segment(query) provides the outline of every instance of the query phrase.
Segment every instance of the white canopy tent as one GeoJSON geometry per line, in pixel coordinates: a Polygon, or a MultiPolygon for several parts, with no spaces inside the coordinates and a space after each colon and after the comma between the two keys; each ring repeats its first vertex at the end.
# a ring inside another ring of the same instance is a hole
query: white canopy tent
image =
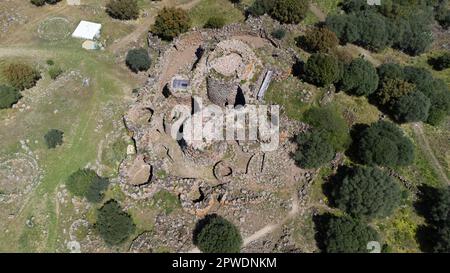
{"type": "Polygon", "coordinates": [[[72,37],[77,38],[89,40],[94,40],[94,39],[99,37],[100,35],[100,31],[102,26],[101,24],[85,21],[81,21],[75,30],[72,35],[72,37]]]}

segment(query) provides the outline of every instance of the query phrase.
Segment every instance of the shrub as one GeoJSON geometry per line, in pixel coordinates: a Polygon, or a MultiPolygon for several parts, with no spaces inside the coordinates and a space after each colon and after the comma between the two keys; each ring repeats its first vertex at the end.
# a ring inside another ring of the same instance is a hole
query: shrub
{"type": "Polygon", "coordinates": [[[137,0],[110,0],[108,4],[106,6],[106,12],[112,17],[116,19],[124,20],[128,20],[137,19],[139,16],[139,8],[137,0]]]}
{"type": "Polygon", "coordinates": [[[194,233],[194,242],[203,253],[238,253],[243,242],[239,231],[237,227],[227,220],[217,215],[209,215],[202,220],[202,221],[198,223],[196,230],[194,233]]]}
{"type": "Polygon", "coordinates": [[[300,167],[308,169],[320,167],[329,162],[334,158],[335,152],[334,147],[330,144],[325,136],[326,134],[322,131],[316,130],[312,130],[312,132],[305,133],[297,136],[296,142],[298,143],[298,149],[295,154],[294,158],[300,167]]]}
{"type": "Polygon", "coordinates": [[[357,58],[350,63],[346,68],[343,74],[341,85],[342,89],[351,94],[359,96],[367,96],[373,93],[377,89],[379,80],[377,72],[373,65],[369,62],[361,58],[357,58]]]}
{"type": "Polygon", "coordinates": [[[47,65],[51,65],[50,66],[54,65],[54,61],[51,59],[49,59],[46,61],[47,65]]]}
{"type": "Polygon", "coordinates": [[[21,97],[22,97],[19,91],[16,89],[12,87],[4,85],[0,85],[0,109],[3,109],[12,107],[12,105],[16,104],[21,97]]]}
{"type": "Polygon", "coordinates": [[[55,129],[51,129],[45,134],[44,138],[48,148],[50,149],[52,148],[56,148],[56,146],[64,144],[63,143],[63,137],[64,133],[62,131],[55,129]]]}
{"type": "Polygon", "coordinates": [[[320,108],[316,107],[311,108],[304,114],[303,121],[312,126],[316,129],[322,131],[322,135],[332,146],[336,151],[341,151],[346,150],[350,142],[349,129],[346,122],[339,111],[335,106],[331,104],[320,108]]]}
{"type": "Polygon", "coordinates": [[[128,213],[124,212],[118,202],[114,200],[110,200],[103,205],[99,210],[98,208],[97,219],[95,225],[95,229],[99,232],[100,236],[104,239],[107,244],[112,245],[117,245],[122,243],[130,237],[134,232],[136,228],[134,223],[131,217],[128,213]]]}
{"type": "Polygon", "coordinates": [[[286,34],[286,30],[282,28],[278,28],[274,30],[273,30],[271,34],[274,38],[280,40],[284,38],[286,34]]]}
{"type": "Polygon", "coordinates": [[[414,158],[414,147],[412,143],[397,126],[392,123],[383,121],[379,121],[364,129],[355,136],[354,143],[357,160],[368,165],[376,165],[393,167],[398,166],[405,166],[411,164],[414,158]]]}
{"type": "Polygon", "coordinates": [[[445,53],[439,56],[434,58],[430,58],[428,62],[429,62],[430,66],[431,64],[435,70],[440,71],[444,70],[445,69],[450,68],[450,53],[446,52],[445,53]]]}
{"type": "Polygon", "coordinates": [[[50,67],[48,71],[50,78],[54,80],[60,76],[63,72],[63,70],[58,66],[53,66],[51,67],[50,67]]]}
{"type": "Polygon", "coordinates": [[[433,248],[434,253],[450,253],[450,222],[445,223],[447,224],[437,227],[436,231],[436,235],[437,239],[436,238],[436,243],[433,248]]]}
{"type": "Polygon", "coordinates": [[[274,5],[270,12],[270,16],[282,23],[291,24],[297,24],[301,22],[306,16],[309,6],[309,1],[301,0],[277,0],[274,5]]]}
{"type": "Polygon", "coordinates": [[[413,92],[415,92],[416,88],[415,84],[410,83],[404,80],[397,78],[387,79],[382,82],[379,88],[375,94],[377,102],[379,105],[390,107],[390,103],[400,98],[413,92]]]}
{"type": "Polygon", "coordinates": [[[171,40],[180,34],[188,31],[190,27],[190,19],[187,12],[185,10],[177,8],[163,8],[158,14],[155,20],[155,22],[152,28],[152,32],[161,38],[165,40],[171,40]]]}
{"type": "Polygon", "coordinates": [[[21,90],[27,89],[33,87],[40,78],[39,72],[30,66],[26,64],[18,63],[13,63],[8,65],[7,65],[3,72],[6,79],[11,86],[21,90]]]}
{"type": "Polygon", "coordinates": [[[401,197],[401,191],[399,186],[390,176],[375,168],[363,167],[357,167],[346,172],[335,187],[332,193],[333,200],[337,207],[345,211],[353,217],[368,219],[375,217],[382,217],[389,216],[395,208],[399,205],[401,197]]]}
{"type": "Polygon", "coordinates": [[[255,16],[261,16],[265,14],[269,14],[273,8],[275,4],[275,1],[273,0],[257,0],[253,2],[253,4],[249,7],[248,11],[249,13],[255,16]]]}
{"type": "Polygon", "coordinates": [[[213,16],[215,17],[210,17],[207,22],[206,22],[204,26],[205,28],[218,29],[223,27],[226,23],[225,18],[221,17],[213,16]]]}
{"type": "Polygon", "coordinates": [[[62,0],[45,0],[47,4],[51,4],[52,5],[57,3],[61,1],[62,0]]]}
{"type": "Polygon", "coordinates": [[[47,1],[43,0],[30,0],[31,3],[36,6],[41,6],[45,5],[45,2],[47,1]]]}
{"type": "Polygon", "coordinates": [[[305,66],[305,77],[308,82],[315,84],[319,86],[325,86],[337,82],[341,79],[342,75],[342,66],[336,58],[330,55],[319,53],[317,54],[312,54],[308,60],[305,66]]]}
{"type": "Polygon", "coordinates": [[[391,109],[393,116],[397,122],[412,122],[425,121],[428,119],[431,103],[429,98],[425,96],[422,92],[415,91],[399,98],[393,102],[391,109]]]}
{"type": "Polygon", "coordinates": [[[142,48],[138,48],[140,49],[132,49],[128,51],[126,58],[126,63],[127,65],[132,71],[136,73],[140,71],[145,71],[149,69],[151,64],[151,61],[148,53],[146,49],[142,48]]]}
{"type": "Polygon", "coordinates": [[[433,81],[431,88],[427,90],[423,90],[422,93],[426,95],[430,100],[431,105],[428,118],[426,122],[432,125],[437,125],[441,123],[450,113],[450,92],[447,83],[440,79],[433,81]]]}
{"type": "Polygon", "coordinates": [[[304,48],[310,51],[315,52],[320,52],[324,53],[328,52],[333,49],[338,45],[339,41],[335,33],[325,27],[321,27],[317,28],[311,29],[306,32],[305,36],[298,39],[298,43],[304,44],[304,48]]]}
{"type": "Polygon", "coordinates": [[[324,239],[323,237],[324,251],[328,253],[368,253],[367,245],[369,241],[378,241],[378,234],[373,229],[363,222],[346,217],[331,217],[325,228],[324,239]]]}
{"type": "Polygon", "coordinates": [[[100,177],[93,170],[87,169],[80,169],[70,175],[66,183],[67,189],[74,195],[80,197],[85,197],[90,202],[96,203],[101,201],[104,195],[104,191],[106,190],[109,183],[108,179],[100,177]]]}

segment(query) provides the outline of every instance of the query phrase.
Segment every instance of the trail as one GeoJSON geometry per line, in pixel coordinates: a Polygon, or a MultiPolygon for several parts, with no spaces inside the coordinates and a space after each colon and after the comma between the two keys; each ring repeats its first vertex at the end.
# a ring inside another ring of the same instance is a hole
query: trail
{"type": "Polygon", "coordinates": [[[441,180],[444,184],[450,185],[450,182],[443,168],[435,156],[433,151],[425,134],[424,133],[423,128],[423,124],[421,123],[414,123],[413,125],[412,123],[412,128],[418,142],[418,144],[424,153],[426,157],[434,168],[441,180]]]}
{"type": "Polygon", "coordinates": [[[326,20],[326,16],[327,16],[315,3],[311,3],[309,7],[309,10],[320,20],[318,21],[322,21],[322,22],[326,20]]]}

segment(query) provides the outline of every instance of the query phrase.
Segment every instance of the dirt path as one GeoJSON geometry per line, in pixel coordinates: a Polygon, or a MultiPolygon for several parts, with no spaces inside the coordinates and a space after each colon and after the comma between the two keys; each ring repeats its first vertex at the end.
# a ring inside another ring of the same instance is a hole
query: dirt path
{"type": "MultiPolygon", "coordinates": [[[[154,23],[156,15],[155,13],[147,16],[139,23],[137,28],[126,36],[122,38],[118,41],[113,44],[109,47],[109,50],[116,54],[122,50],[127,47],[127,45],[134,41],[138,40],[140,37],[148,32],[152,24],[154,23]]],[[[192,0],[184,4],[178,5],[174,7],[185,9],[189,9],[193,7],[202,0],[192,0]]],[[[157,11],[165,7],[170,7],[171,5],[164,1],[157,8],[157,11]]]]}
{"type": "Polygon", "coordinates": [[[327,16],[315,3],[311,3],[309,7],[309,9],[321,22],[325,21],[327,16]]]}
{"type": "Polygon", "coordinates": [[[413,125],[412,123],[412,128],[418,142],[418,144],[424,153],[426,157],[434,168],[443,183],[446,184],[450,185],[450,182],[443,168],[435,156],[433,151],[423,130],[423,126],[422,123],[414,123],[413,125]]]}

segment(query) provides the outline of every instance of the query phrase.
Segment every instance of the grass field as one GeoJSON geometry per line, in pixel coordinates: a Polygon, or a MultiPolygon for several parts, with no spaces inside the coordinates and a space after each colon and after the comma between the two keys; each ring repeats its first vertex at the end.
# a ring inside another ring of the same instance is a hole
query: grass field
{"type": "Polygon", "coordinates": [[[244,20],[244,16],[241,11],[234,7],[234,6],[230,1],[226,0],[201,0],[190,12],[190,16],[192,21],[192,25],[197,27],[202,26],[207,22],[209,18],[214,17],[220,17],[224,18],[226,23],[228,24],[236,22],[241,22],[244,20]]]}

